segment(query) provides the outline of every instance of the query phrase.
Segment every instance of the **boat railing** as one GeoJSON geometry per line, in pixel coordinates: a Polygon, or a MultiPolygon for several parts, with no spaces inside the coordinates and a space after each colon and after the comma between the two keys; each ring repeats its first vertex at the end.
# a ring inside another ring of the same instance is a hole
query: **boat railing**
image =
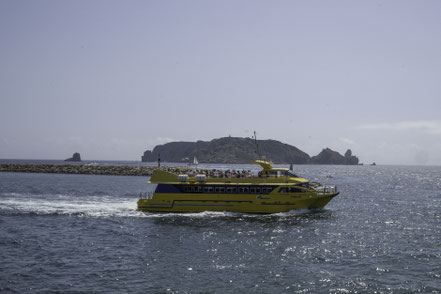
{"type": "Polygon", "coordinates": [[[139,198],[148,199],[152,199],[153,197],[153,192],[149,191],[150,192],[140,192],[139,194],[139,198]]]}
{"type": "Polygon", "coordinates": [[[317,187],[315,189],[318,194],[328,194],[337,193],[338,191],[338,190],[337,186],[325,185],[317,187]]]}

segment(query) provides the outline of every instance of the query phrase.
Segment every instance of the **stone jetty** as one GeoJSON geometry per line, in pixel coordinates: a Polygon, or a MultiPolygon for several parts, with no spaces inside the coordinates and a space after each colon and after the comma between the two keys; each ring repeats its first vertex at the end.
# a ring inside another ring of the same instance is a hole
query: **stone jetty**
{"type": "Polygon", "coordinates": [[[110,166],[65,164],[0,164],[0,172],[15,172],[38,173],[74,174],[104,175],[114,175],[137,176],[150,176],[154,168],[153,167],[135,166],[110,166]]]}
{"type": "MultiPolygon", "coordinates": [[[[13,172],[36,173],[74,174],[101,175],[137,176],[151,176],[153,172],[158,167],[138,166],[116,166],[98,165],[76,164],[0,164],[0,172],[13,172]]],[[[197,174],[204,174],[209,177],[250,177],[252,174],[250,170],[237,171],[233,170],[229,170],[203,169],[187,167],[162,167],[159,169],[177,174],[187,174],[190,176],[194,176],[197,174]]]]}

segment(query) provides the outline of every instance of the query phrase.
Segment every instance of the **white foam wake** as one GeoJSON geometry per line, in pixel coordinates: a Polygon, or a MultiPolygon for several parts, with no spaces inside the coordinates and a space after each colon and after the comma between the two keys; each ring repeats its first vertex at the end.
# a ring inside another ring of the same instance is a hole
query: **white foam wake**
{"type": "Polygon", "coordinates": [[[141,216],[142,214],[136,210],[136,199],[130,198],[116,198],[108,196],[99,196],[75,197],[67,195],[47,195],[43,198],[39,195],[11,193],[6,194],[4,192],[0,197],[0,209],[25,213],[46,214],[60,214],[97,217],[120,216],[141,216]]]}

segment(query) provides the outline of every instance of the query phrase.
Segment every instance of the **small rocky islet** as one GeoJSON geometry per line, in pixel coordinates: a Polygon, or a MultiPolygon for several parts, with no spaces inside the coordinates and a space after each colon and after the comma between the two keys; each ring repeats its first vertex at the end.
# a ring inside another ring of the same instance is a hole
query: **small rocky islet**
{"type": "Polygon", "coordinates": [[[81,162],[81,158],[80,153],[76,152],[75,152],[72,157],[65,160],[65,161],[76,162],[81,162]]]}

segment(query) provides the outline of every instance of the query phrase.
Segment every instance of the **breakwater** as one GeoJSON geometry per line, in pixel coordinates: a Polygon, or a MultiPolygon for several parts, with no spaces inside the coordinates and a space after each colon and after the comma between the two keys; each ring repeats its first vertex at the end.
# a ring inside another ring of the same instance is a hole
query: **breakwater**
{"type": "MultiPolygon", "coordinates": [[[[73,174],[104,175],[135,176],[151,176],[153,172],[158,167],[140,166],[123,166],[101,165],[73,164],[0,164],[0,172],[14,172],[37,173],[73,174]]],[[[247,177],[251,176],[251,171],[248,170],[238,171],[229,170],[225,171],[213,169],[203,169],[187,167],[160,167],[160,169],[166,171],[177,174],[187,174],[194,177],[197,174],[204,174],[211,177],[247,177]]]]}
{"type": "Polygon", "coordinates": [[[91,165],[57,164],[0,164],[0,172],[14,172],[37,173],[73,174],[105,175],[143,176],[151,176],[151,175],[155,167],[137,166],[109,166],[91,165]]]}

